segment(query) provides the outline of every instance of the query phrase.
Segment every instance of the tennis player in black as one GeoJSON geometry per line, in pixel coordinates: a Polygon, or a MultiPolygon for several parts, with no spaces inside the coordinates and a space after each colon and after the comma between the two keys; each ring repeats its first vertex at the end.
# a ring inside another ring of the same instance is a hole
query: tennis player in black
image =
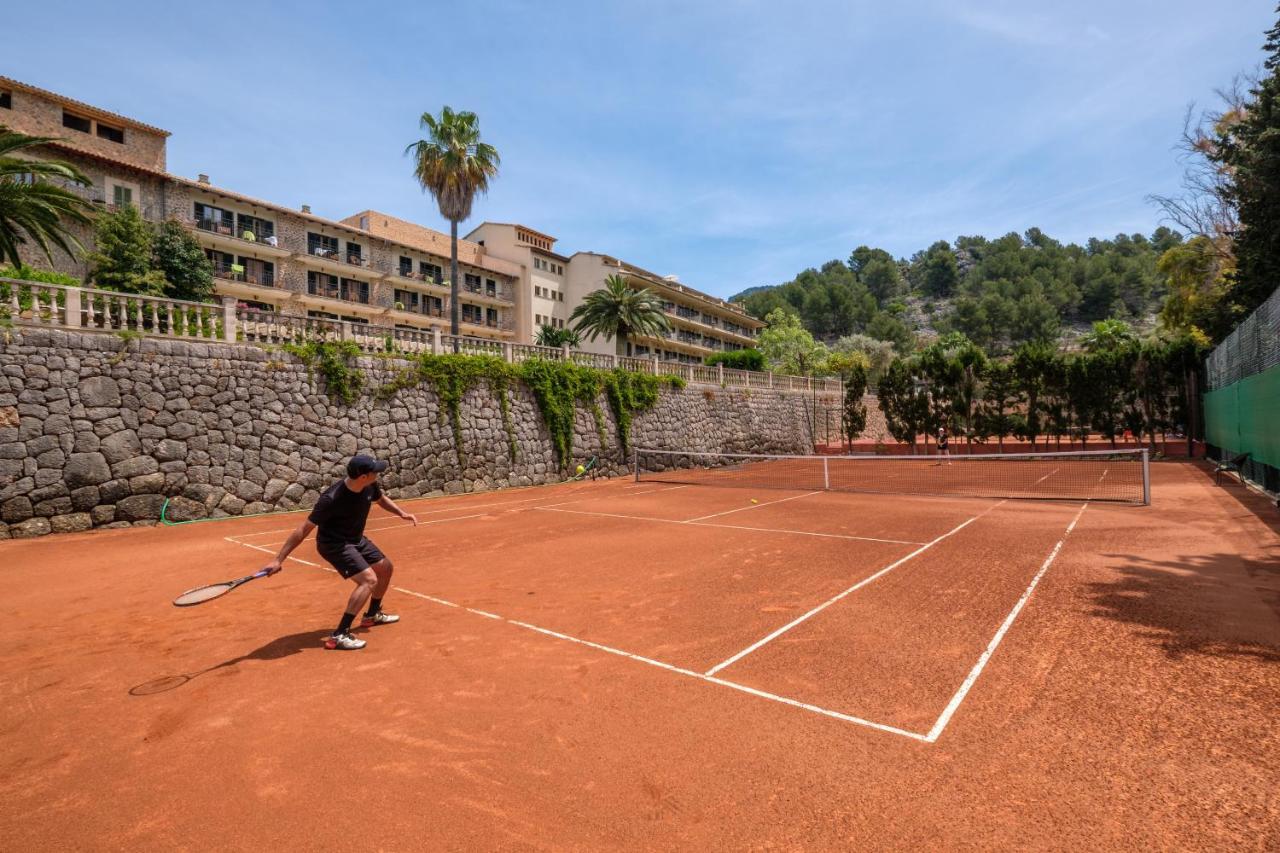
{"type": "Polygon", "coordinates": [[[400,617],[383,611],[381,605],[393,573],[393,564],[363,533],[371,505],[376,503],[389,512],[416,525],[416,517],[403,511],[383,493],[377,482],[378,475],[388,467],[388,463],[366,455],[356,455],[348,462],[346,478],[337,482],[322,493],[310,514],[288,538],[275,558],[265,568],[272,574],[280,571],[286,558],[310,533],[313,528],[317,528],[317,550],[343,577],[354,581],[356,585],[350,596],[343,616],[337,628],[324,642],[327,649],[357,650],[367,644],[349,633],[360,607],[368,601],[368,608],[361,622],[361,628],[397,622],[400,617]]]}

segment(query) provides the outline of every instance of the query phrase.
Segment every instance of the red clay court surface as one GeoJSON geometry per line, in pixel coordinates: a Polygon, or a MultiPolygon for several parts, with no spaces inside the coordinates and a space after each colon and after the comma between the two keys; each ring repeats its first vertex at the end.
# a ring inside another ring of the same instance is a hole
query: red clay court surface
{"type": "Polygon", "coordinates": [[[613,480],[406,502],[422,525],[375,515],[369,533],[397,565],[387,604],[403,621],[367,631],[363,652],[327,652],[320,648],[349,591],[305,543],[282,573],[195,609],[169,606],[178,591],[255,571],[301,518],[300,514],[0,542],[5,575],[0,836],[8,849],[389,850],[437,849],[980,848],[1277,849],[1280,838],[1280,543],[1273,510],[1235,486],[1217,488],[1201,463],[1153,464],[1153,507],[683,487],[613,480]]]}

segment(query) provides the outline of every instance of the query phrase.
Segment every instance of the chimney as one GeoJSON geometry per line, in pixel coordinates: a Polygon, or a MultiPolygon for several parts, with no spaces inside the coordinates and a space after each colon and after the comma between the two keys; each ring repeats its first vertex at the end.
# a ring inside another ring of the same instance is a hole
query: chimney
{"type": "Polygon", "coordinates": [[[301,204],[301,212],[305,214],[311,214],[311,208],[309,204],[301,204]]]}
{"type": "Polygon", "coordinates": [[[198,174],[197,181],[198,183],[207,185],[211,183],[208,175],[202,173],[198,174]]]}

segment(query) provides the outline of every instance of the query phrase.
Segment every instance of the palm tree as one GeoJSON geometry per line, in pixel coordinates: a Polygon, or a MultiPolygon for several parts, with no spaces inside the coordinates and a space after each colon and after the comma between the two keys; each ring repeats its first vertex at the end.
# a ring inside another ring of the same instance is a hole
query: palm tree
{"type": "Polygon", "coordinates": [[[580,346],[581,341],[579,333],[571,328],[558,328],[545,324],[540,326],[535,339],[535,343],[540,346],[553,347],[557,348],[567,345],[575,348],[580,346]]]}
{"type": "Polygon", "coordinates": [[[622,354],[627,355],[625,346],[630,335],[638,334],[656,337],[672,328],[671,322],[664,312],[661,299],[648,289],[638,290],[632,289],[623,275],[613,275],[606,278],[603,287],[587,295],[579,306],[569,315],[576,331],[589,334],[592,341],[602,334],[607,339],[616,338],[622,354]]]}
{"type": "Polygon", "coordinates": [[[48,181],[56,179],[84,186],[90,185],[90,180],[72,165],[60,161],[28,160],[13,156],[16,152],[53,141],[52,138],[27,136],[0,125],[0,261],[20,267],[19,247],[29,242],[36,244],[52,263],[53,257],[50,243],[71,256],[84,248],[63,222],[87,224],[92,220],[92,203],[66,188],[48,181]]]}
{"type": "Polygon", "coordinates": [[[451,333],[454,338],[454,350],[458,350],[459,320],[459,279],[457,255],[458,223],[469,218],[476,193],[487,193],[489,181],[497,175],[500,158],[494,146],[481,142],[477,116],[471,112],[455,112],[446,105],[438,118],[426,112],[420,117],[420,127],[429,131],[429,137],[408,145],[405,152],[414,156],[414,173],[423,190],[435,198],[442,216],[451,222],[450,286],[451,290],[451,333]]]}

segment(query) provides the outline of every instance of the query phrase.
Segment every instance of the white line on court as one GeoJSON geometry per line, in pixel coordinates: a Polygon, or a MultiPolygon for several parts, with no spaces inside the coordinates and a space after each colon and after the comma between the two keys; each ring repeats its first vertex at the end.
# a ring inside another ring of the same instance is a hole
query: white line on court
{"type": "Polygon", "coordinates": [[[987,513],[1006,502],[1002,500],[988,508],[978,515],[970,518],[959,525],[836,595],[738,653],[707,670],[705,674],[710,676],[739,660],[786,632],[797,626],[848,595],[888,573],[932,547],[936,544],[958,532],[987,513]]]}
{"type": "Polygon", "coordinates": [[[849,540],[881,542],[893,544],[916,545],[925,544],[921,542],[816,532],[745,526],[692,521],[589,511],[560,509],[551,507],[534,507],[535,510],[571,514],[613,518],[722,529],[744,530],[757,532],[778,533],[849,540]]]}
{"type": "MultiPolygon", "coordinates": [[[[546,504],[535,508],[551,508],[563,506],[574,503],[579,503],[583,501],[601,497],[610,497],[615,495],[590,495],[588,496],[550,504],[546,504]]],[[[665,487],[642,492],[638,491],[631,491],[621,494],[625,497],[640,496],[679,489],[688,488],[688,485],[665,487]]]]}
{"type": "Polygon", "coordinates": [[[802,494],[765,502],[732,509],[686,520],[688,524],[733,513],[755,509],[770,505],[789,501],[807,497],[821,493],[822,489],[802,494]]]}
{"type": "Polygon", "coordinates": [[[1046,479],[1057,473],[1061,469],[1054,469],[1054,470],[1043,476],[1037,480],[1035,484],[1037,485],[1046,479]]]}
{"type": "Polygon", "coordinates": [[[1085,501],[1018,601],[1008,615],[957,692],[952,698],[925,738],[928,743],[936,742],[1018,615],[1029,599],[1039,582],[1053,562],[1089,504],[1085,501]]]}
{"type": "MultiPolygon", "coordinates": [[[[415,525],[408,522],[400,521],[395,524],[379,527],[367,528],[367,532],[375,532],[399,528],[405,528],[420,527],[429,525],[438,524],[483,517],[484,513],[419,522],[415,525]]],[[[240,539],[231,537],[223,537],[231,541],[238,541],[240,539]]],[[[284,542],[275,544],[277,548],[284,542]]],[[[257,535],[255,534],[242,534],[239,536],[250,535],[257,535]]],[[[290,532],[297,528],[289,528],[290,532]]],[[[283,531],[272,531],[278,533],[283,531]]]]}
{"type": "MultiPolygon", "coordinates": [[[[397,586],[392,586],[393,590],[414,597],[481,616],[490,619],[643,663],[708,683],[730,688],[734,690],[850,723],[923,742],[928,741],[925,735],[828,709],[697,672],[530,624],[466,606],[397,586]]],[[[229,542],[266,553],[275,553],[264,547],[239,541],[231,537],[223,537],[229,542]]],[[[290,555],[289,559],[330,572],[335,570],[290,555]]]]}
{"type": "MultiPolygon", "coordinates": [[[[512,501],[499,502],[483,504],[471,504],[443,509],[422,511],[412,514],[421,515],[438,514],[446,512],[465,511],[478,508],[488,508],[522,504],[545,499],[544,497],[529,498],[512,501]]],[[[242,537],[264,535],[282,532],[290,532],[296,529],[296,527],[275,529],[260,531],[255,531],[238,535],[242,537]]],[[[419,522],[423,523],[433,523],[431,522],[419,522]]]]}

